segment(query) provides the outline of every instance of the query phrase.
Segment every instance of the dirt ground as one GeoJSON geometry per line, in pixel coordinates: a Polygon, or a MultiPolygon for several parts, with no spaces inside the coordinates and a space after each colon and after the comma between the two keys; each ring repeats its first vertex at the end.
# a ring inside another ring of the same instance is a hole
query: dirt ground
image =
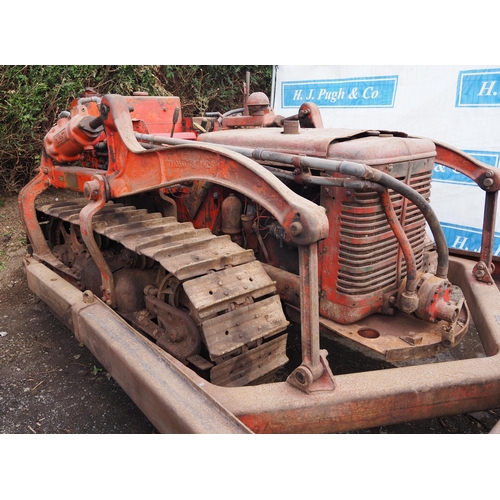
{"type": "MultiPolygon", "coordinates": [[[[149,434],[158,432],[88,350],[75,339],[74,335],[53,317],[43,302],[28,289],[22,266],[26,242],[25,235],[19,216],[16,197],[0,199],[0,434],[149,434]]],[[[500,408],[487,411],[364,430],[357,433],[392,434],[488,434],[500,418],[500,408]]],[[[365,364],[371,369],[380,368],[375,361],[338,345],[335,351],[348,364],[365,364]]],[[[57,191],[48,191],[45,201],[55,201],[65,195],[57,191]]],[[[458,359],[464,355],[462,343],[449,355],[458,359]]],[[[467,341],[476,350],[478,340],[472,331],[467,341]]]]}
{"type": "MultiPolygon", "coordinates": [[[[55,319],[42,301],[28,289],[21,261],[25,254],[25,235],[18,213],[17,198],[4,199],[0,209],[0,432],[6,434],[32,433],[41,434],[132,434],[157,432],[151,424],[87,349],[77,341],[72,333],[55,319]]],[[[48,194],[51,201],[64,193],[48,194]]]]}

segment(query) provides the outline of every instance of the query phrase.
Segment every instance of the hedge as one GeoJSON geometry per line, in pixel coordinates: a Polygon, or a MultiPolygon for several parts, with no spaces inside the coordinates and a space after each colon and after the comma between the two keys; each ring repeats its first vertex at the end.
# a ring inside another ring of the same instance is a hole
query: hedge
{"type": "Polygon", "coordinates": [[[223,65],[187,66],[138,66],[116,65],[102,66],[86,65],[50,66],[34,65],[28,66],[12,65],[0,67],[0,138],[2,146],[0,150],[0,195],[16,194],[23,185],[31,179],[38,167],[44,136],[56,120],[59,113],[68,108],[72,100],[80,95],[86,87],[91,87],[101,94],[114,93],[129,95],[134,91],[145,91],[152,95],[176,95],[180,97],[184,116],[200,115],[207,111],[228,111],[242,106],[243,83],[248,70],[251,75],[251,91],[260,91],[271,94],[272,66],[227,66],[223,65]]]}

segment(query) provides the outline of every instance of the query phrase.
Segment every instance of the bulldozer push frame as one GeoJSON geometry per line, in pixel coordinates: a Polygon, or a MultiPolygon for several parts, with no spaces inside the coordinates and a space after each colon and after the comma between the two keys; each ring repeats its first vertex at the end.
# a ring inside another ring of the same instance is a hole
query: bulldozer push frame
{"type": "Polygon", "coordinates": [[[21,191],[18,205],[31,247],[24,261],[29,287],[74,334],[88,348],[161,433],[335,433],[489,409],[500,406],[500,294],[494,280],[493,245],[500,172],[445,144],[395,131],[324,129],[318,107],[305,102],[293,117],[276,117],[263,93],[250,93],[246,82],[242,109],[195,118],[184,117],[177,97],[99,95],[88,88],[46,135],[39,172],[21,191]],[[485,193],[482,245],[479,255],[450,256],[443,231],[429,202],[431,174],[435,161],[470,177],[485,193]],[[336,375],[320,342],[322,337],[341,338],[391,362],[433,356],[460,343],[472,320],[479,334],[485,357],[336,375]],[[287,327],[290,321],[300,324],[300,362],[289,367],[287,327]],[[73,200],[40,205],[36,198],[50,187],[84,194],[73,200]],[[426,226],[432,231],[433,244],[425,239],[426,226]]]}

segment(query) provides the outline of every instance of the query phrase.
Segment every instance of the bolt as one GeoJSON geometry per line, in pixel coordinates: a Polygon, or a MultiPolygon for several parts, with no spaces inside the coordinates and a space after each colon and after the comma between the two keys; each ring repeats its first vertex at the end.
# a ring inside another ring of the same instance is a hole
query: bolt
{"type": "Polygon", "coordinates": [[[84,194],[87,199],[91,199],[93,195],[94,196],[97,196],[99,192],[99,182],[96,180],[91,180],[93,181],[89,181],[84,184],[84,194]]]}
{"type": "Polygon", "coordinates": [[[483,180],[483,186],[486,187],[490,187],[494,184],[494,180],[490,178],[487,178],[483,180]]]}
{"type": "Polygon", "coordinates": [[[301,234],[303,230],[303,227],[301,223],[299,222],[292,222],[292,224],[290,226],[290,231],[292,235],[296,236],[301,234]]]}

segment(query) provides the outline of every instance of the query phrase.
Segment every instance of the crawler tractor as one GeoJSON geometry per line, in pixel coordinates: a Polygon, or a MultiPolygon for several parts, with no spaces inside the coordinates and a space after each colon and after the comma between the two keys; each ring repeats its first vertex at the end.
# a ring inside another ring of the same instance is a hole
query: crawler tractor
{"type": "Polygon", "coordinates": [[[500,403],[500,368],[498,358],[500,303],[493,279],[492,251],[499,172],[448,146],[395,131],[323,128],[320,110],[312,103],[304,103],[293,117],[275,116],[266,94],[244,92],[243,108],[194,118],[184,117],[178,97],[99,95],[88,88],[57,121],[45,138],[39,172],[20,194],[19,206],[30,244],[25,265],[29,286],[106,368],[160,432],[230,433],[235,432],[338,432],[495,407],[500,403]],[[431,180],[435,162],[454,168],[473,179],[485,193],[483,244],[479,258],[450,257],[443,231],[430,204],[431,180]],[[432,357],[457,345],[468,331],[472,316],[484,342],[485,358],[439,363],[424,363],[384,370],[338,374],[322,341],[339,342],[393,363],[432,357]],[[51,203],[40,203],[37,198],[49,187],[75,192],[73,197],[51,203]]]}

